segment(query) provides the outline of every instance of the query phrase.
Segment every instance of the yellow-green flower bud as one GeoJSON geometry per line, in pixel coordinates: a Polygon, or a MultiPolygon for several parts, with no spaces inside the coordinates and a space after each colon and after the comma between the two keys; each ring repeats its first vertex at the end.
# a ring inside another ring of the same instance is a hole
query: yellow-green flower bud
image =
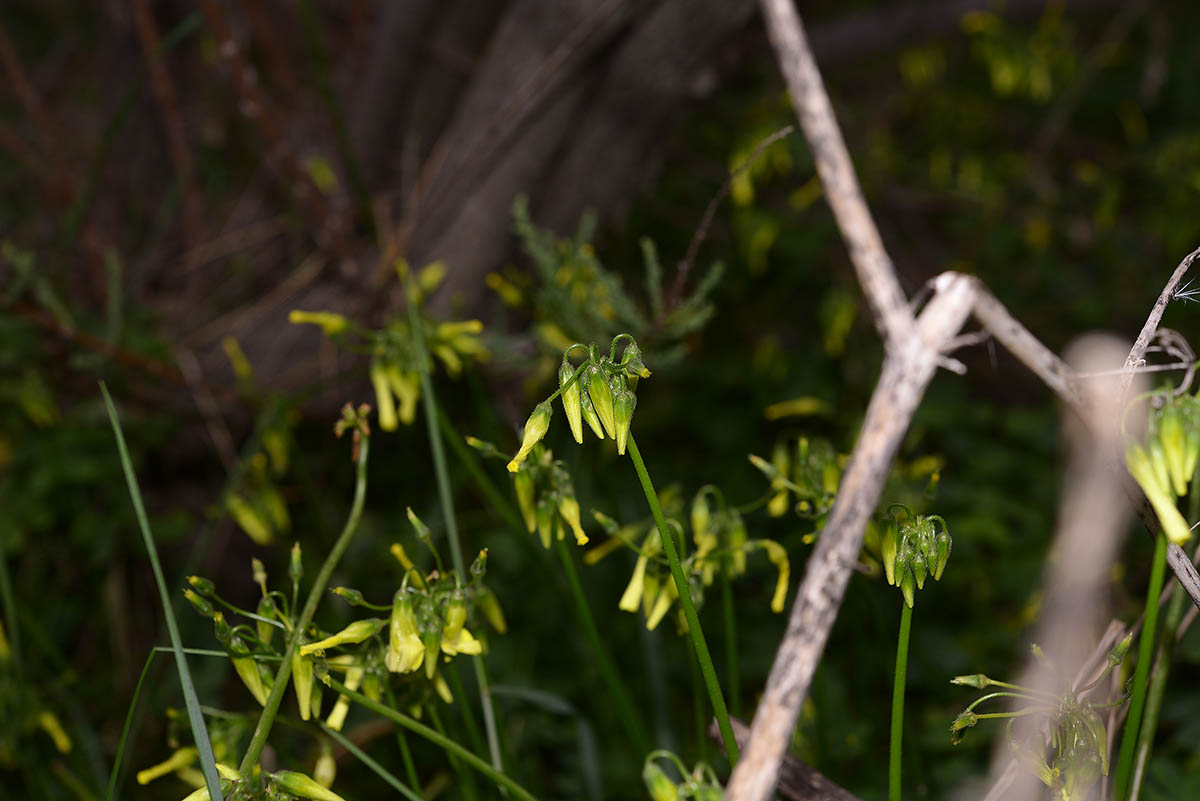
{"type": "Polygon", "coordinates": [[[276,606],[272,596],[266,596],[260,599],[257,608],[257,614],[266,620],[260,620],[256,621],[256,632],[260,641],[269,646],[273,638],[276,627],[267,621],[274,619],[276,612],[276,606]]]}
{"type": "Polygon", "coordinates": [[[299,543],[295,542],[291,550],[289,561],[289,577],[294,584],[299,583],[303,575],[302,551],[299,543]]]}
{"type": "Polygon", "coordinates": [[[613,405],[615,436],[618,454],[624,456],[632,418],[636,405],[636,396],[626,388],[613,393],[613,405]]]}
{"type": "Polygon", "coordinates": [[[1178,510],[1168,487],[1160,482],[1159,471],[1155,468],[1151,455],[1135,442],[1130,442],[1126,449],[1126,461],[1129,472],[1142,489],[1151,504],[1168,539],[1176,545],[1183,545],[1190,536],[1189,526],[1178,510]]]}
{"type": "Polygon", "coordinates": [[[580,402],[582,417],[598,439],[605,439],[605,434],[599,417],[597,414],[589,394],[586,389],[586,382],[589,374],[586,369],[577,383],[581,386],[580,402]]]}
{"type": "Polygon", "coordinates": [[[478,607],[490,624],[498,633],[503,634],[507,632],[507,625],[502,608],[495,593],[487,587],[481,587],[477,602],[478,607]]]}
{"type": "Polygon", "coordinates": [[[549,497],[544,497],[538,501],[537,510],[537,527],[539,536],[542,544],[545,549],[549,549],[551,545],[555,522],[553,505],[549,497]]]}
{"type": "Polygon", "coordinates": [[[677,801],[679,796],[677,787],[654,761],[647,761],[644,765],[642,777],[652,801],[677,801]]]}
{"type": "MultiPolygon", "coordinates": [[[[577,443],[583,444],[582,413],[580,381],[576,381],[561,393],[561,401],[573,436],[577,443]]],[[[567,383],[575,372],[570,363],[564,358],[559,371],[559,386],[561,387],[567,383]]]]}
{"type": "Polygon", "coordinates": [[[573,496],[563,495],[560,499],[558,506],[559,513],[571,528],[576,540],[577,545],[584,546],[589,540],[581,525],[580,508],[578,501],[573,496]]]}
{"type": "Polygon", "coordinates": [[[1165,493],[1170,496],[1173,503],[1175,499],[1173,485],[1170,478],[1170,473],[1167,461],[1165,449],[1160,441],[1156,438],[1151,438],[1147,443],[1147,447],[1157,483],[1163,488],[1165,493]]]}
{"type": "Polygon", "coordinates": [[[593,407],[608,437],[615,437],[615,426],[613,396],[608,380],[601,368],[593,364],[588,367],[585,373],[587,380],[586,388],[593,407]]]}
{"type": "Polygon", "coordinates": [[[278,771],[271,776],[279,788],[294,796],[310,799],[314,801],[346,801],[341,796],[331,790],[324,787],[312,778],[304,774],[291,771],[278,771]]]}
{"type": "Polygon", "coordinates": [[[652,609],[647,617],[646,626],[647,630],[655,630],[673,603],[678,597],[678,591],[674,581],[667,580],[659,591],[652,609]]]}
{"type": "Polygon", "coordinates": [[[885,576],[889,585],[896,586],[896,562],[898,547],[898,528],[895,518],[889,517],[885,525],[881,543],[881,558],[885,571],[885,576]]]}
{"type": "Polygon", "coordinates": [[[62,754],[69,753],[72,749],[72,742],[56,716],[48,710],[42,710],[37,717],[38,725],[52,740],[57,751],[62,754]]]}
{"type": "Polygon", "coordinates": [[[443,611],[444,624],[443,629],[443,639],[456,640],[465,625],[467,614],[465,599],[460,595],[456,594],[447,601],[443,611]]]}
{"type": "Polygon", "coordinates": [[[537,529],[537,512],[535,498],[535,488],[533,476],[531,470],[518,470],[513,476],[514,489],[517,497],[519,508],[528,531],[532,533],[537,529]]]}
{"type": "Polygon", "coordinates": [[[394,431],[398,426],[398,419],[396,415],[393,392],[389,382],[385,366],[378,362],[373,362],[370,368],[370,377],[376,396],[380,428],[385,431],[394,431]]]}
{"type": "MultiPolygon", "coordinates": [[[[194,607],[201,614],[207,617],[212,617],[215,612],[211,603],[191,589],[185,589],[184,592],[185,597],[194,607]]],[[[4,646],[3,630],[0,628],[0,646],[4,646]]],[[[0,650],[0,656],[3,656],[3,650],[0,650]]]]}
{"type": "Polygon", "coordinates": [[[1158,439],[1162,444],[1171,483],[1175,495],[1181,497],[1187,494],[1186,438],[1180,410],[1173,404],[1168,404],[1163,410],[1158,422],[1158,439]]]}
{"type": "Polygon", "coordinates": [[[525,424],[522,444],[518,452],[508,464],[507,469],[511,472],[516,472],[534,446],[544,437],[548,429],[552,413],[552,407],[543,401],[537,405],[525,424]]]}
{"type": "Polygon", "coordinates": [[[337,633],[321,640],[304,645],[300,649],[301,655],[306,656],[318,651],[326,650],[340,645],[361,643],[375,634],[382,628],[384,620],[376,618],[372,618],[353,622],[337,633]]]}
{"type": "Polygon", "coordinates": [[[321,750],[314,766],[313,778],[321,787],[330,788],[336,777],[337,768],[332,749],[328,741],[323,739],[321,743],[321,750]]]}
{"type": "Polygon", "coordinates": [[[644,592],[645,575],[648,559],[646,555],[642,554],[636,559],[635,569],[627,586],[618,604],[618,608],[627,612],[637,612],[642,600],[644,592]]]}
{"type": "Polygon", "coordinates": [[[777,614],[783,611],[790,578],[790,562],[785,548],[780,544],[772,540],[762,540],[763,545],[766,549],[768,558],[778,571],[777,581],[770,605],[771,610],[777,614]]]}
{"type": "Polygon", "coordinates": [[[409,425],[414,421],[417,403],[420,395],[420,374],[413,370],[402,371],[397,365],[389,365],[385,371],[389,384],[399,403],[397,412],[400,422],[409,425]]]}
{"type": "MultiPolygon", "coordinates": [[[[768,515],[772,517],[782,517],[788,512],[788,490],[782,480],[774,480],[771,488],[776,491],[768,503],[767,508],[768,515]]],[[[790,452],[786,441],[780,440],[774,445],[772,456],[772,463],[781,478],[787,476],[790,470],[790,452]]]]}
{"type": "Polygon", "coordinates": [[[690,514],[690,520],[693,531],[693,537],[698,549],[702,556],[716,546],[716,536],[709,531],[709,526],[711,515],[706,492],[700,492],[694,497],[690,514]]]}
{"type": "Polygon", "coordinates": [[[314,324],[320,326],[326,336],[332,337],[345,331],[349,324],[347,319],[341,315],[325,311],[314,312],[298,310],[292,310],[289,314],[289,322],[293,324],[314,324]]]}
{"type": "MultiPolygon", "coordinates": [[[[336,731],[340,731],[343,726],[351,704],[346,696],[339,695],[338,699],[326,720],[326,725],[336,731]]],[[[352,691],[357,691],[362,683],[365,671],[360,665],[354,665],[347,670],[343,686],[352,691]]]]}
{"type": "Polygon", "coordinates": [[[273,533],[270,526],[253,506],[240,496],[232,494],[227,498],[227,508],[237,523],[254,542],[259,545],[267,545],[273,541],[273,533]]]}
{"type": "Polygon", "coordinates": [[[191,766],[199,758],[196,748],[189,746],[178,750],[166,760],[156,765],[138,772],[135,779],[139,785],[145,785],[160,777],[191,766]]]}
{"type": "Polygon", "coordinates": [[[312,708],[311,703],[314,677],[313,668],[313,661],[311,657],[301,655],[299,648],[292,653],[292,677],[299,713],[302,720],[309,721],[312,708]]]}

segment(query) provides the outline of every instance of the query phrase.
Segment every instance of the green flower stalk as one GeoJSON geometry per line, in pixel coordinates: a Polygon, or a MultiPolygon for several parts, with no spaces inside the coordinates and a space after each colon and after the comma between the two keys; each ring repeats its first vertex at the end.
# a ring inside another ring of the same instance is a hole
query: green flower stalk
{"type": "MultiPolygon", "coordinates": [[[[576,381],[562,391],[561,400],[573,437],[578,444],[583,444],[581,387],[579,381],[576,381]]],[[[559,372],[559,388],[565,387],[575,373],[565,354],[559,372]]]]}
{"type": "Polygon", "coordinates": [[[508,464],[507,468],[509,472],[517,472],[519,468],[535,445],[543,438],[548,430],[553,408],[546,401],[537,405],[525,424],[522,444],[518,452],[508,464]]]}

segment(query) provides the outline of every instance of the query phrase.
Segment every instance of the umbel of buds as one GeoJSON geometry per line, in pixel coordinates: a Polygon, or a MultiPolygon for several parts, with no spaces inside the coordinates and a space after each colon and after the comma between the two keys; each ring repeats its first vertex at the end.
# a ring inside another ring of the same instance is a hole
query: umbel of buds
{"type": "Polygon", "coordinates": [[[611,341],[609,355],[604,356],[596,345],[587,346],[577,343],[566,349],[558,372],[558,389],[536,406],[525,425],[520,448],[507,467],[510,472],[516,473],[534,447],[547,433],[552,413],[552,401],[560,398],[573,438],[582,445],[584,436],[584,421],[598,439],[613,438],[619,454],[624,456],[636,403],[635,390],[639,379],[652,375],[642,362],[642,352],[630,334],[620,334],[611,341]],[[587,355],[585,361],[576,368],[570,360],[571,353],[581,351],[587,355]],[[625,343],[619,362],[616,355],[618,346],[625,343]]]}
{"type": "Polygon", "coordinates": [[[939,515],[914,516],[906,506],[895,504],[891,510],[904,509],[905,521],[899,522],[894,514],[890,515],[883,536],[881,545],[882,559],[888,584],[900,587],[909,608],[913,606],[915,589],[922,589],[927,575],[939,581],[950,555],[952,542],[945,522],[939,515]]]}
{"type": "Polygon", "coordinates": [[[1166,536],[1174,545],[1183,545],[1190,537],[1190,527],[1176,505],[1177,498],[1186,496],[1200,457],[1200,403],[1195,396],[1185,395],[1179,397],[1167,396],[1160,408],[1152,409],[1147,439],[1144,446],[1131,438],[1126,440],[1126,461],[1129,472],[1142,489],[1155,512],[1166,536]]]}

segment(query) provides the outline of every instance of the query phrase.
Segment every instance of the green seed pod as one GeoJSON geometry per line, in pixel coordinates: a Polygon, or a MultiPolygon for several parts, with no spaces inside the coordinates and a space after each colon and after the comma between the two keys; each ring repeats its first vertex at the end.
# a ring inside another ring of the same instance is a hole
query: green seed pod
{"type": "Polygon", "coordinates": [[[593,364],[588,367],[585,373],[587,380],[586,388],[593,407],[608,437],[615,437],[615,426],[613,396],[609,383],[602,369],[598,366],[593,364]]]}

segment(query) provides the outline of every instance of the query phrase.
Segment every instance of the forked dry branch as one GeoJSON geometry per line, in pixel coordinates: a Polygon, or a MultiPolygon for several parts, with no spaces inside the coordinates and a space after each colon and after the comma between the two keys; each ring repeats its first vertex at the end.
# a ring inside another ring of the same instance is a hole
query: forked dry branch
{"type": "MultiPolygon", "coordinates": [[[[885,361],[832,512],[806,568],[745,747],[726,789],[726,801],[763,801],[771,796],[785,751],[838,610],[869,519],[874,510],[895,455],[937,367],[957,365],[946,353],[959,345],[961,328],[970,314],[1038,376],[1085,422],[1088,418],[1075,372],[1016,321],[976,278],[946,272],[933,280],[933,297],[915,321],[861,191],[793,0],[760,0],[764,21],[825,191],[873,317],[885,341],[885,361]]],[[[1179,265],[1130,353],[1126,365],[1137,365],[1143,358],[1170,296],[1197,253],[1192,253],[1179,265]]],[[[1167,562],[1196,604],[1200,607],[1200,576],[1180,548],[1171,545],[1167,562]]],[[[1127,479],[1123,483],[1152,536],[1159,527],[1144,498],[1127,479]]]]}

